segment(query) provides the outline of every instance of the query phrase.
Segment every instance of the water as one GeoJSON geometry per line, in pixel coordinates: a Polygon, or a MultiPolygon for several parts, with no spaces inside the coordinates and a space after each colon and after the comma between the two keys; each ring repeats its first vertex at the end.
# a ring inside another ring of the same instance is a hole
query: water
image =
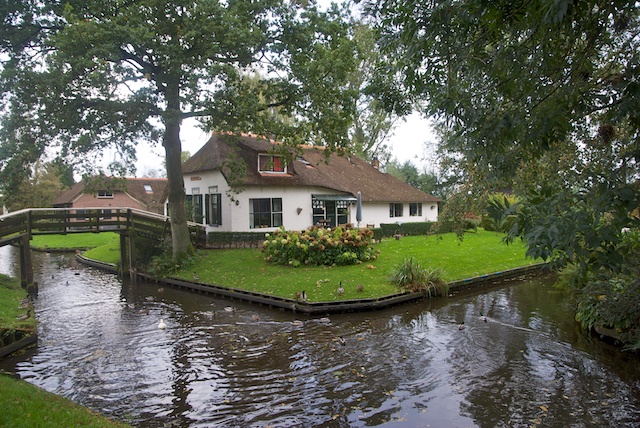
{"type": "MultiPolygon", "coordinates": [[[[406,305],[378,312],[332,315],[325,319],[306,318],[286,312],[165,287],[152,283],[122,284],[116,277],[78,264],[71,255],[34,254],[34,263],[40,291],[35,304],[39,325],[39,348],[9,363],[26,380],[117,419],[145,427],[363,427],[367,426],[406,427],[518,427],[541,426],[586,427],[640,427],[640,357],[625,353],[584,333],[574,322],[571,303],[544,278],[425,304],[406,305]],[[162,318],[167,325],[166,331],[156,328],[162,318]],[[480,311],[489,317],[486,323],[479,317],[480,311]]],[[[12,250],[0,249],[0,272],[15,273],[12,250]]]]}

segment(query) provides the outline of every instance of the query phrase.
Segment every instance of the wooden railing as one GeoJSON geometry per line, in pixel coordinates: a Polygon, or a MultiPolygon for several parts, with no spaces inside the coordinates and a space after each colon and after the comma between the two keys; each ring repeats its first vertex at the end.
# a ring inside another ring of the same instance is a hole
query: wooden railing
{"type": "MultiPolygon", "coordinates": [[[[145,211],[127,208],[86,208],[82,209],[58,208],[32,208],[11,213],[0,217],[0,246],[16,241],[25,236],[55,234],[88,233],[97,233],[106,231],[119,232],[134,230],[137,235],[153,238],[160,238],[170,233],[170,218],[165,216],[145,211]]],[[[203,245],[206,240],[206,232],[204,226],[189,222],[188,226],[193,245],[203,245]]]]}
{"type": "MultiPolygon", "coordinates": [[[[129,271],[130,275],[135,275],[135,264],[133,246],[135,240],[130,238],[139,236],[154,239],[160,239],[171,234],[170,218],[162,215],[130,208],[113,208],[37,208],[27,209],[0,216],[0,246],[11,244],[19,244],[20,250],[21,272],[21,283],[27,288],[32,282],[32,273],[29,246],[29,241],[33,235],[115,232],[121,234],[121,272],[129,271]],[[125,249],[125,238],[129,238],[129,249],[125,249]]],[[[204,226],[195,223],[187,222],[192,243],[196,246],[206,245],[206,230],[204,226]]]]}

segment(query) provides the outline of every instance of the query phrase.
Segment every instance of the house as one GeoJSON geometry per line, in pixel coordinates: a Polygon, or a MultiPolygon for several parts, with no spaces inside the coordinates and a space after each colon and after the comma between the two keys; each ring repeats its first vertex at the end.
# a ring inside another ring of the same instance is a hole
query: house
{"type": "Polygon", "coordinates": [[[382,223],[437,221],[439,199],[410,186],[402,181],[380,171],[378,166],[352,156],[332,154],[327,158],[322,147],[304,147],[297,152],[260,137],[245,135],[240,136],[214,133],[209,141],[195,154],[183,164],[184,183],[192,220],[206,225],[208,231],[233,231],[246,232],[258,229],[272,230],[281,226],[291,230],[302,230],[317,224],[332,226],[349,223],[358,226],[376,226],[382,223]],[[357,193],[361,192],[362,218],[358,223],[356,216],[357,193]]]}
{"type": "Polygon", "coordinates": [[[167,178],[117,178],[101,176],[86,180],[80,181],[54,199],[52,206],[58,208],[76,208],[80,210],[84,208],[133,208],[161,214],[164,212],[164,201],[167,196],[167,178]]]}

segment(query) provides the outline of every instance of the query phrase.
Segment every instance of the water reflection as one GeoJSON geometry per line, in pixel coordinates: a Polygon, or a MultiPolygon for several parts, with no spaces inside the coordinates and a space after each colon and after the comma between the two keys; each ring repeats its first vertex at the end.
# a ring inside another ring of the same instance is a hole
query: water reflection
{"type": "Polygon", "coordinates": [[[38,351],[16,365],[17,373],[31,382],[121,420],[145,427],[176,426],[327,426],[420,426],[479,427],[514,426],[634,426],[640,419],[640,359],[590,339],[575,326],[569,302],[550,287],[549,281],[540,280],[437,302],[429,306],[409,305],[374,313],[347,314],[320,319],[309,319],[289,313],[145,283],[123,285],[113,276],[77,264],[71,256],[39,254],[35,257],[40,290],[35,308],[40,322],[38,351]],[[161,318],[167,323],[166,331],[156,328],[161,318]],[[480,317],[480,312],[489,316],[486,323],[480,317]]]}

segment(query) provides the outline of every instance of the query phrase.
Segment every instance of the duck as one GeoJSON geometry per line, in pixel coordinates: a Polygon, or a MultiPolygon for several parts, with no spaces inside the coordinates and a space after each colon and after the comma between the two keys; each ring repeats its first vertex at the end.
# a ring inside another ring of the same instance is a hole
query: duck
{"type": "Polygon", "coordinates": [[[159,287],[157,291],[159,292],[157,293],[162,293],[164,292],[164,288],[163,287],[159,287]]]}
{"type": "Polygon", "coordinates": [[[465,328],[464,321],[462,323],[458,325],[458,330],[463,330],[465,328]]]}
{"type": "Polygon", "coordinates": [[[197,272],[194,271],[193,277],[194,281],[199,281],[200,279],[199,274],[198,276],[197,272]]]}
{"type": "Polygon", "coordinates": [[[484,312],[480,311],[480,320],[484,322],[487,322],[487,317],[482,313],[484,312]]]}
{"type": "Polygon", "coordinates": [[[166,325],[163,320],[164,319],[161,319],[158,325],[158,328],[161,329],[166,329],[166,325]]]}
{"type": "Polygon", "coordinates": [[[342,285],[342,283],[341,281],[337,290],[338,294],[341,295],[344,293],[344,289],[342,285]]]}
{"type": "Polygon", "coordinates": [[[260,321],[260,316],[257,314],[253,314],[252,317],[253,321],[257,322],[260,321]]]}
{"type": "Polygon", "coordinates": [[[360,283],[357,287],[357,291],[360,292],[364,291],[363,290],[363,285],[361,284],[360,283]]]}
{"type": "Polygon", "coordinates": [[[227,312],[234,312],[235,310],[235,308],[230,306],[228,306],[223,309],[227,312]]]}
{"type": "Polygon", "coordinates": [[[296,300],[300,300],[301,296],[301,292],[299,291],[297,291],[296,290],[295,295],[296,300]]]}
{"type": "Polygon", "coordinates": [[[16,318],[19,320],[25,320],[29,318],[30,318],[31,314],[31,309],[27,309],[27,313],[19,316],[16,318]]]}

